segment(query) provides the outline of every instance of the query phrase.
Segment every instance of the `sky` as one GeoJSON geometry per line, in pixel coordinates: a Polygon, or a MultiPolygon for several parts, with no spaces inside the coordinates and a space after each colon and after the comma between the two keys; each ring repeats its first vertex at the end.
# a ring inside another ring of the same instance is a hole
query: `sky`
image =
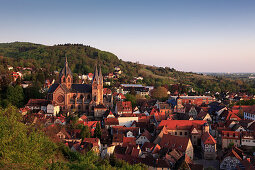
{"type": "Polygon", "coordinates": [[[48,45],[68,43],[81,43],[95,47],[101,50],[112,52],[125,61],[131,61],[151,65],[174,68],[181,71],[204,72],[255,72],[255,0],[137,0],[129,0],[127,1],[115,0],[17,0],[0,0],[0,43],[17,41],[38,43],[48,45]]]}

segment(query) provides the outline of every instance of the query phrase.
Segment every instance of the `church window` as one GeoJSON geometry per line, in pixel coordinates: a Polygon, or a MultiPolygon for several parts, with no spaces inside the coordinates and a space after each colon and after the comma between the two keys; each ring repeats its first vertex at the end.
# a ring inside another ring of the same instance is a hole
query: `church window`
{"type": "Polygon", "coordinates": [[[63,77],[63,82],[65,82],[65,77],[63,77]]]}
{"type": "Polygon", "coordinates": [[[63,95],[59,95],[57,98],[58,103],[62,103],[64,100],[64,96],[63,95]]]}
{"type": "Polygon", "coordinates": [[[76,98],[76,94],[74,94],[73,97],[74,100],[76,98]]]}
{"type": "Polygon", "coordinates": [[[71,81],[69,76],[68,81],[69,84],[71,81]]]}
{"type": "Polygon", "coordinates": [[[81,101],[84,97],[83,95],[80,95],[80,96],[81,101]]]}

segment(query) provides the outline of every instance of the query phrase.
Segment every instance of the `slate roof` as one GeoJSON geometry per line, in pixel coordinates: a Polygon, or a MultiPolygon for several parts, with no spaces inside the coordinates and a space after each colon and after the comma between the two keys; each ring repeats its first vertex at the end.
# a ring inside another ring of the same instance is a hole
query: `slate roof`
{"type": "Polygon", "coordinates": [[[89,84],[72,84],[71,88],[73,92],[74,89],[75,92],[84,93],[90,93],[92,90],[92,86],[89,84]]]}
{"type": "Polygon", "coordinates": [[[49,89],[48,92],[49,93],[53,93],[59,85],[60,84],[52,84],[49,89]]]}
{"type": "Polygon", "coordinates": [[[56,90],[59,85],[61,85],[64,89],[66,92],[81,93],[91,93],[92,89],[92,86],[89,84],[72,84],[71,88],[69,91],[67,88],[64,84],[59,84],[55,83],[57,84],[53,84],[49,89],[48,93],[52,93],[56,90]]]}

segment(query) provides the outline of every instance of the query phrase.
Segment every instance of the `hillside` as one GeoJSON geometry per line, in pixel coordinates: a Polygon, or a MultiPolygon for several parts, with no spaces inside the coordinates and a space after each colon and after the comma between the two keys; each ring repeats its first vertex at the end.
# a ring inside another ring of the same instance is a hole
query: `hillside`
{"type": "Polygon", "coordinates": [[[244,84],[232,79],[226,79],[221,77],[205,76],[205,75],[188,72],[184,72],[178,71],[173,68],[165,67],[158,67],[129,62],[126,62],[120,59],[115,55],[109,52],[104,51],[82,44],[64,44],[49,46],[38,44],[19,42],[15,42],[11,43],[0,43],[0,56],[4,56],[0,60],[0,71],[4,72],[4,68],[8,65],[24,67],[31,67],[36,71],[40,71],[41,67],[46,78],[52,75],[55,70],[60,71],[64,64],[66,55],[68,57],[69,65],[73,73],[77,75],[86,74],[93,71],[95,63],[99,63],[102,67],[102,71],[104,75],[113,72],[115,66],[119,66],[123,72],[123,76],[118,80],[122,83],[128,83],[132,80],[134,76],[141,76],[145,78],[141,83],[148,85],[152,85],[156,86],[174,84],[179,83],[192,86],[197,92],[202,93],[206,91],[223,91],[227,90],[234,91],[245,90],[249,87],[244,87],[244,84]]]}

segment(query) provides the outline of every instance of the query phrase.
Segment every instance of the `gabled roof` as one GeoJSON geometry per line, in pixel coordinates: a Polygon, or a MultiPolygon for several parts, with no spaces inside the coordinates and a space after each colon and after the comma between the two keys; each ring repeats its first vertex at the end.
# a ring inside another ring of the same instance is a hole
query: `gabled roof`
{"type": "Polygon", "coordinates": [[[141,136],[145,136],[150,142],[152,138],[152,136],[146,129],[141,135],[141,136]]]}
{"type": "Polygon", "coordinates": [[[100,140],[97,138],[84,138],[83,141],[83,143],[90,143],[94,145],[92,146],[100,146],[98,145],[100,140]]]}
{"type": "Polygon", "coordinates": [[[46,105],[50,102],[48,100],[42,99],[30,99],[26,105],[27,106],[48,106],[46,105]]]}
{"type": "Polygon", "coordinates": [[[202,138],[202,140],[204,144],[208,144],[212,145],[216,144],[216,140],[209,134],[211,133],[205,132],[207,133],[203,133],[202,138]]]}
{"type": "Polygon", "coordinates": [[[123,137],[123,142],[122,146],[133,145],[131,146],[136,146],[136,138],[134,137],[123,137]]]}
{"type": "Polygon", "coordinates": [[[72,73],[70,67],[69,69],[67,59],[66,57],[65,66],[60,72],[60,76],[58,77],[62,77],[62,75],[66,75],[64,76],[70,75],[72,78],[72,73]]]}
{"type": "Polygon", "coordinates": [[[118,112],[129,111],[127,112],[132,112],[132,106],[131,101],[118,101],[116,104],[116,105],[118,112]]]}
{"type": "Polygon", "coordinates": [[[190,140],[189,138],[185,137],[174,136],[170,134],[164,134],[161,140],[160,145],[162,147],[164,147],[170,149],[174,149],[178,150],[182,152],[185,152],[187,148],[188,144],[190,140]]]}
{"type": "Polygon", "coordinates": [[[141,146],[142,151],[146,151],[146,148],[150,149],[151,152],[153,148],[154,148],[155,144],[150,142],[145,142],[142,146],[142,148],[141,146]]]}
{"type": "Polygon", "coordinates": [[[207,123],[207,121],[201,120],[162,120],[159,125],[158,128],[159,129],[163,128],[164,125],[167,128],[165,129],[173,130],[180,129],[191,130],[192,127],[196,127],[197,130],[201,130],[203,125],[206,123],[207,123]]]}

